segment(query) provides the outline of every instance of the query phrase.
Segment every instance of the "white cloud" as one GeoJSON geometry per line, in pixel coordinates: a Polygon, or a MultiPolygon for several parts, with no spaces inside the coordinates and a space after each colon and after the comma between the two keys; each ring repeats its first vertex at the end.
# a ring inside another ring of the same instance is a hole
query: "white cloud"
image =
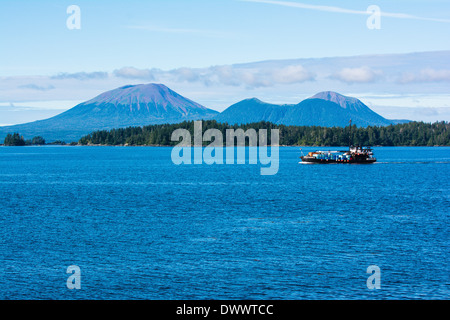
{"type": "Polygon", "coordinates": [[[409,72],[404,73],[399,77],[398,82],[405,84],[409,83],[418,82],[450,82],[450,70],[437,70],[429,68],[426,68],[417,73],[413,73],[409,72]]]}
{"type": "Polygon", "coordinates": [[[137,79],[150,80],[154,80],[154,77],[150,69],[139,69],[132,67],[124,67],[114,71],[113,74],[117,77],[128,79],[137,79]]]}
{"type": "Polygon", "coordinates": [[[251,76],[251,71],[246,75],[237,72],[233,67],[228,65],[229,66],[214,66],[207,69],[200,77],[205,84],[209,86],[216,84],[220,84],[230,86],[239,86],[244,81],[248,82],[253,80],[251,76]]]}
{"type": "Polygon", "coordinates": [[[293,65],[280,69],[274,70],[273,74],[273,78],[276,83],[290,84],[293,83],[301,83],[301,82],[314,80],[315,76],[313,73],[307,70],[301,65],[293,65]]]}
{"type": "Polygon", "coordinates": [[[331,75],[331,78],[350,84],[355,83],[371,83],[376,81],[382,75],[382,71],[376,71],[366,66],[355,68],[344,68],[337,72],[331,75]]]}
{"type": "Polygon", "coordinates": [[[291,65],[280,68],[274,67],[243,67],[232,65],[225,65],[221,66],[214,66],[207,68],[180,68],[168,71],[159,70],[153,73],[154,79],[160,82],[169,81],[196,83],[201,83],[209,87],[214,85],[240,87],[241,86],[249,88],[270,87],[279,84],[291,84],[314,80],[314,74],[300,65],[291,65]]]}
{"type": "MultiPolygon", "coordinates": [[[[201,72],[199,70],[192,68],[183,67],[181,68],[176,69],[166,72],[168,76],[172,77],[177,80],[175,81],[184,82],[193,82],[200,81],[201,76],[201,72]]],[[[164,72],[160,71],[158,76],[163,77],[164,72]]]]}
{"type": "Polygon", "coordinates": [[[235,66],[223,66],[213,67],[208,70],[208,83],[215,83],[224,85],[239,86],[245,86],[249,88],[270,87],[280,84],[289,84],[300,83],[314,80],[314,74],[302,66],[300,65],[291,65],[280,68],[274,67],[262,67],[246,68],[235,66]]]}

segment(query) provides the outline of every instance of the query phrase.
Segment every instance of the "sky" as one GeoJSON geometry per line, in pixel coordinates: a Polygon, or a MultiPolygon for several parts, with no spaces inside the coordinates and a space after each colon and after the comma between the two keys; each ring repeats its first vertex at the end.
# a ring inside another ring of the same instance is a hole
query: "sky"
{"type": "Polygon", "coordinates": [[[265,101],[279,103],[296,103],[320,91],[333,90],[359,98],[375,111],[386,117],[428,121],[450,120],[450,0],[347,1],[277,0],[171,0],[83,1],[43,0],[39,1],[1,0],[0,5],[0,125],[22,123],[52,116],[106,91],[123,85],[154,82],[163,83],[183,95],[210,108],[220,111],[244,98],[257,97],[265,101]],[[79,15],[68,9],[72,5],[79,7],[79,15]],[[414,53],[426,53],[416,57],[414,53]],[[376,8],[381,10],[378,18],[376,8]]]}

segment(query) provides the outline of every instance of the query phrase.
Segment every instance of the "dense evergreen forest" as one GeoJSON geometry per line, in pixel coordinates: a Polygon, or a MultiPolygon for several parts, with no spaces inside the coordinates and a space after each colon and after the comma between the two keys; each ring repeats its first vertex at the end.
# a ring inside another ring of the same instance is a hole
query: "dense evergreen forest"
{"type": "Polygon", "coordinates": [[[35,145],[44,145],[46,144],[45,139],[39,136],[34,137],[30,140],[25,140],[19,133],[15,133],[13,134],[9,134],[5,137],[4,141],[4,145],[7,146],[16,146],[35,145]]]}
{"type": "Polygon", "coordinates": [[[7,135],[4,140],[4,145],[7,146],[20,146],[41,145],[49,145],[47,144],[56,145],[65,145],[65,142],[61,141],[55,141],[50,143],[46,143],[45,139],[40,136],[36,136],[31,139],[25,140],[23,136],[18,133],[15,133],[11,134],[7,134],[7,135]]]}
{"type": "Polygon", "coordinates": [[[26,144],[24,138],[19,133],[15,133],[13,134],[9,134],[5,137],[4,141],[4,145],[7,146],[23,146],[26,144]]]}
{"type": "MultiPolygon", "coordinates": [[[[450,146],[450,123],[446,122],[427,123],[421,122],[412,122],[382,127],[374,127],[358,128],[354,125],[350,128],[349,126],[344,128],[340,127],[296,126],[277,125],[267,122],[261,122],[242,125],[229,125],[212,120],[202,121],[202,131],[212,128],[220,130],[223,134],[225,146],[225,129],[241,129],[246,130],[252,128],[258,132],[259,129],[280,129],[280,145],[299,146],[347,146],[350,140],[354,145],[379,146],[450,146]]],[[[129,145],[133,146],[148,145],[174,146],[180,142],[171,140],[172,132],[179,128],[188,129],[193,138],[194,128],[194,121],[175,124],[153,125],[141,127],[132,127],[117,129],[97,131],[81,138],[78,144],[85,145],[129,145]]],[[[269,142],[270,140],[270,130],[268,130],[269,142]]],[[[209,141],[203,143],[208,146],[209,141]]]]}

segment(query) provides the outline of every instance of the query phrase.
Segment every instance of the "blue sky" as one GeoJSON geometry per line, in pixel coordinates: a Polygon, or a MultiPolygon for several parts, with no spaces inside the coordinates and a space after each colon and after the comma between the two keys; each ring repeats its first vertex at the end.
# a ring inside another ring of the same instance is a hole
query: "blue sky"
{"type": "MultiPolygon", "coordinates": [[[[306,69],[305,60],[298,61],[290,69],[284,64],[286,74],[270,73],[275,79],[268,79],[260,91],[255,85],[221,82],[214,86],[202,79],[206,69],[209,77],[221,77],[226,68],[217,69],[219,74],[215,76],[213,66],[234,66],[238,64],[269,60],[299,59],[441,51],[450,51],[450,0],[349,1],[239,0],[98,1],[41,1],[1,0],[0,5],[0,88],[0,124],[10,124],[40,118],[38,110],[45,110],[40,117],[48,116],[50,109],[56,113],[103,91],[131,82],[167,81],[176,91],[209,107],[220,110],[242,98],[266,94],[261,98],[275,102],[299,102],[290,100],[305,98],[319,91],[333,89],[322,85],[320,78],[312,76],[321,68],[306,69]],[[68,6],[74,4],[81,8],[81,30],[69,30],[66,25],[68,6]],[[369,30],[365,22],[370,16],[364,12],[371,5],[377,5],[381,10],[381,29],[369,30]],[[22,106],[22,120],[9,111],[18,105],[22,106]],[[293,81],[284,81],[285,75],[293,81]]],[[[426,58],[419,62],[420,67],[409,75],[405,69],[398,70],[400,78],[426,82],[426,91],[420,92],[420,84],[413,91],[408,84],[398,85],[397,95],[404,94],[405,100],[392,107],[399,107],[415,93],[418,102],[407,108],[440,108],[435,118],[450,121],[450,113],[442,108],[450,107],[446,97],[450,92],[445,86],[450,83],[449,69],[445,56],[441,66],[435,60],[432,67],[426,58]],[[427,105],[418,95],[429,101],[436,101],[427,105]]],[[[392,86],[382,88],[380,80],[374,93],[367,85],[371,79],[402,67],[400,62],[390,67],[389,61],[383,62],[382,68],[369,62],[359,65],[345,66],[329,76],[342,81],[344,76],[355,77],[367,86],[333,86],[344,91],[340,93],[358,95],[362,98],[377,95],[392,95],[392,86]]],[[[375,111],[388,110],[390,100],[372,102],[375,111]]],[[[237,78],[249,79],[241,72],[237,78]]],[[[322,58],[323,69],[328,61],[322,58]]],[[[251,76],[260,75],[256,70],[251,76]]]]}

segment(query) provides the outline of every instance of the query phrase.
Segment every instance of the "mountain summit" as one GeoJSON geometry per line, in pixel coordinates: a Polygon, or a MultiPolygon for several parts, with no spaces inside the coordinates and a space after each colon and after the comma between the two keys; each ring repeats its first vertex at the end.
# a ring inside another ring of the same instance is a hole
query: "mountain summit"
{"type": "Polygon", "coordinates": [[[354,124],[365,127],[368,126],[385,126],[396,123],[396,121],[386,119],[373,111],[366,105],[357,98],[345,96],[335,92],[329,91],[324,91],[317,94],[308,99],[317,99],[332,102],[338,105],[343,109],[342,111],[348,115],[354,124]]]}
{"type": "Polygon", "coordinates": [[[130,112],[140,112],[145,114],[158,115],[156,114],[166,115],[167,112],[176,114],[180,114],[183,116],[187,116],[208,110],[207,108],[180,95],[162,84],[150,84],[128,85],[106,92],[92,99],[81,104],[82,105],[96,105],[106,107],[113,105],[117,107],[126,105],[130,112]]]}
{"type": "Polygon", "coordinates": [[[76,141],[82,136],[97,130],[109,129],[133,126],[140,126],[154,124],[177,123],[189,120],[211,119],[218,113],[182,96],[164,85],[150,83],[152,84],[129,85],[105,92],[90,100],[82,103],[54,117],[47,119],[24,124],[5,127],[0,127],[0,138],[11,132],[19,132],[26,137],[43,136],[48,141],[57,140],[76,141]]]}
{"type": "Polygon", "coordinates": [[[342,108],[354,111],[359,111],[362,109],[368,108],[361,101],[356,98],[345,96],[335,92],[331,91],[324,91],[319,93],[318,93],[311,97],[310,99],[320,99],[333,102],[341,106],[342,108]]]}

